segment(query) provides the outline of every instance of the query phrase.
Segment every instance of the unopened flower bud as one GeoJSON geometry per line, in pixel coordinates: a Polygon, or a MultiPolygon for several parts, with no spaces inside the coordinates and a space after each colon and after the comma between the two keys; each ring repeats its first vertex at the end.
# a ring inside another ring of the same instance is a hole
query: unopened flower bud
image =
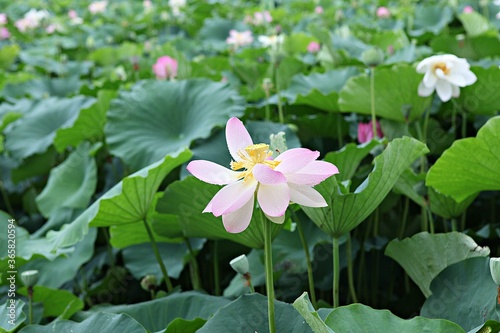
{"type": "Polygon", "coordinates": [[[376,66],[383,62],[384,58],[384,54],[383,51],[378,48],[374,47],[364,51],[361,55],[361,58],[364,64],[371,67],[376,66]]]}
{"type": "Polygon", "coordinates": [[[499,286],[500,286],[500,258],[490,258],[490,272],[493,279],[495,283],[499,286]]]}
{"type": "Polygon", "coordinates": [[[142,289],[146,291],[153,290],[156,288],[157,280],[155,276],[153,275],[147,275],[143,277],[140,283],[142,289]]]}
{"type": "Polygon", "coordinates": [[[22,273],[21,274],[21,279],[23,283],[26,287],[32,287],[37,283],[39,275],[39,271],[37,270],[29,270],[22,273]]]}
{"type": "Polygon", "coordinates": [[[241,255],[230,261],[230,263],[231,267],[238,273],[242,275],[246,275],[249,271],[249,263],[247,258],[246,255],[241,255]]]}
{"type": "Polygon", "coordinates": [[[268,92],[272,89],[273,85],[272,80],[269,78],[265,78],[264,77],[262,86],[264,90],[264,91],[268,92]]]}

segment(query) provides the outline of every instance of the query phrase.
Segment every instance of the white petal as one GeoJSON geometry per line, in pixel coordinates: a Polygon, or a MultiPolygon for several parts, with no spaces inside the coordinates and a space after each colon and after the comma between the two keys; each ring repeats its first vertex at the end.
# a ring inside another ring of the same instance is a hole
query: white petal
{"type": "Polygon", "coordinates": [[[426,87],[433,88],[434,88],[437,82],[437,78],[438,79],[434,73],[430,71],[429,71],[425,73],[425,74],[422,82],[424,83],[426,87]]]}
{"type": "Polygon", "coordinates": [[[253,212],[254,204],[254,195],[244,206],[239,209],[231,213],[223,215],[222,219],[224,227],[229,233],[238,233],[243,231],[247,228],[250,223],[253,212]]]}
{"type": "Polygon", "coordinates": [[[451,99],[452,95],[452,85],[448,82],[444,80],[439,80],[436,86],[436,91],[440,99],[444,102],[448,101],[451,99]]]}
{"type": "Polygon", "coordinates": [[[211,202],[212,212],[214,216],[218,216],[227,214],[235,211],[239,209],[249,201],[253,196],[257,185],[257,181],[242,180],[228,185],[221,189],[214,197],[211,202]]]}
{"type": "Polygon", "coordinates": [[[306,185],[289,184],[290,194],[290,201],[304,206],[311,207],[326,207],[327,203],[320,193],[311,187],[306,185]]]}
{"type": "Polygon", "coordinates": [[[242,172],[233,171],[217,164],[209,161],[201,160],[196,160],[190,162],[186,168],[189,172],[197,178],[207,183],[219,185],[223,185],[228,184],[237,180],[242,172]]]}
{"type": "Polygon", "coordinates": [[[285,219],[285,214],[284,214],[281,216],[277,217],[273,217],[268,215],[264,213],[264,214],[268,219],[274,223],[279,224],[283,224],[283,223],[285,219]]]}
{"type": "Polygon", "coordinates": [[[313,161],[317,159],[320,155],[318,151],[312,151],[308,149],[304,148],[294,148],[286,151],[276,157],[275,161],[280,161],[280,164],[274,169],[285,174],[291,173],[301,169],[313,161]]]}
{"type": "Polygon", "coordinates": [[[278,217],[284,214],[289,204],[290,200],[290,194],[288,185],[284,182],[283,184],[271,185],[260,184],[257,194],[257,199],[261,208],[264,212],[266,214],[273,217],[278,217]]]}
{"type": "Polygon", "coordinates": [[[318,184],[327,178],[334,174],[338,174],[339,172],[338,168],[334,165],[330,163],[323,161],[313,161],[303,168],[293,173],[286,175],[288,183],[292,183],[302,185],[306,185],[313,186],[318,184]]]}
{"type": "Polygon", "coordinates": [[[452,89],[452,97],[459,97],[460,93],[460,88],[458,86],[454,86],[453,84],[452,89]]]}
{"type": "Polygon", "coordinates": [[[457,86],[462,87],[466,86],[466,82],[465,77],[461,76],[463,75],[453,74],[451,74],[446,76],[446,80],[452,84],[453,85],[457,86]]]}
{"type": "Polygon", "coordinates": [[[241,160],[237,153],[240,149],[244,149],[244,148],[253,144],[253,142],[248,132],[241,121],[238,118],[234,117],[228,120],[226,127],[226,139],[229,151],[232,157],[236,161],[241,160]]]}
{"type": "Polygon", "coordinates": [[[434,87],[431,88],[426,86],[423,82],[423,81],[419,83],[418,90],[418,95],[422,97],[426,97],[431,95],[433,93],[434,89],[434,87]]]}

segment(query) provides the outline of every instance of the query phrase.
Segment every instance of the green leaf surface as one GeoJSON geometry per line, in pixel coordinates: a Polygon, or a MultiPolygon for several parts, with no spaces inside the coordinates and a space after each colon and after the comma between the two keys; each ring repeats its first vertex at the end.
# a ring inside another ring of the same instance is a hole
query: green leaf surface
{"type": "Polygon", "coordinates": [[[500,150],[500,115],[489,119],[487,123],[479,130],[475,138],[468,138],[455,141],[451,147],[445,151],[428,172],[425,185],[434,187],[438,192],[450,196],[458,202],[461,202],[472,195],[482,191],[500,189],[500,150]]]}
{"type": "Polygon", "coordinates": [[[382,153],[374,159],[374,168],[365,181],[352,193],[346,193],[347,189],[333,176],[329,178],[315,187],[328,202],[328,207],[322,208],[316,208],[302,207],[303,211],[307,214],[316,225],[333,237],[339,237],[353,229],[367,218],[382,201],[392,188],[401,174],[405,170],[412,164],[414,160],[429,151],[420,141],[407,137],[393,140],[382,153]]]}
{"type": "MultiPolygon", "coordinates": [[[[410,120],[419,119],[431,102],[431,97],[422,97],[418,96],[418,86],[423,77],[421,74],[417,73],[413,66],[406,64],[402,64],[389,67],[376,68],[375,73],[375,112],[377,116],[393,120],[405,121],[407,115],[410,120]],[[406,115],[408,107],[411,111],[406,115]]],[[[368,115],[371,114],[371,109],[370,78],[369,74],[362,74],[358,76],[351,77],[340,92],[339,104],[341,112],[355,112],[368,115]]]]}
{"type": "Polygon", "coordinates": [[[194,333],[203,326],[206,322],[206,320],[201,318],[196,318],[191,320],[187,320],[182,318],[176,318],[169,324],[164,333],[194,333]]]}
{"type": "Polygon", "coordinates": [[[152,81],[142,82],[134,86],[130,92],[122,92],[117,99],[113,101],[107,114],[108,120],[105,129],[107,142],[112,153],[121,158],[135,170],[139,169],[156,161],[167,154],[175,154],[189,147],[194,139],[208,138],[213,128],[224,125],[230,117],[242,115],[241,101],[239,95],[225,84],[212,82],[206,79],[194,79],[184,81],[171,82],[167,81],[152,81]]]}
{"type": "Polygon", "coordinates": [[[418,205],[423,206],[427,204],[424,197],[425,193],[425,185],[424,187],[425,174],[417,174],[413,172],[410,167],[409,169],[404,170],[397,181],[394,186],[394,192],[396,193],[405,195],[418,205]]]}
{"type": "Polygon", "coordinates": [[[294,301],[293,306],[304,318],[314,333],[334,333],[334,331],[327,326],[320,317],[310,302],[308,295],[305,291],[301,296],[294,301]]]}
{"type": "Polygon", "coordinates": [[[488,247],[483,248],[477,245],[472,238],[462,233],[457,232],[453,232],[442,234],[430,234],[426,232],[421,232],[411,237],[400,240],[394,240],[389,243],[384,253],[398,262],[421,290],[425,297],[429,297],[432,293],[430,288],[432,280],[445,268],[455,263],[468,258],[488,256],[490,252],[488,247]]]}
{"type": "Polygon", "coordinates": [[[56,78],[45,78],[35,79],[19,83],[10,83],[6,84],[2,92],[3,96],[9,99],[15,99],[27,96],[37,99],[48,97],[48,96],[65,97],[72,95],[78,92],[82,84],[80,80],[79,76],[68,76],[70,77],[56,78]]]}
{"type": "Polygon", "coordinates": [[[435,5],[423,5],[415,6],[415,15],[414,19],[413,24],[409,33],[412,36],[417,37],[429,32],[435,35],[439,34],[453,19],[453,12],[451,8],[446,6],[446,7],[435,5]]]}
{"type": "Polygon", "coordinates": [[[464,28],[468,36],[477,36],[485,33],[492,28],[489,23],[488,19],[482,15],[475,11],[469,13],[462,13],[458,15],[459,20],[461,21],[464,28]]]}
{"type": "Polygon", "coordinates": [[[464,329],[468,331],[482,324],[486,321],[491,319],[497,321],[500,319],[496,310],[497,296],[497,286],[491,276],[489,264],[490,258],[480,257],[478,258],[471,258],[456,263],[443,270],[432,282],[430,287],[433,294],[425,301],[421,310],[421,315],[430,318],[443,318],[454,322],[460,325],[464,329]]]}
{"type": "Polygon", "coordinates": [[[124,314],[97,313],[81,322],[75,322],[67,320],[58,320],[44,326],[40,325],[32,325],[24,327],[19,333],[48,333],[61,332],[84,333],[95,332],[118,333],[147,333],[146,329],[140,325],[137,321],[124,314]]]}
{"type": "Polygon", "coordinates": [[[85,208],[89,205],[90,200],[96,189],[97,183],[97,166],[94,158],[90,156],[90,143],[84,143],[77,148],[65,161],[58,166],[52,169],[47,184],[41,193],[37,196],[36,201],[39,210],[45,217],[49,217],[57,210],[63,208],[85,208]]]}
{"type": "Polygon", "coordinates": [[[500,108],[500,68],[496,66],[485,68],[474,66],[471,69],[477,77],[477,81],[472,85],[460,89],[460,95],[457,101],[464,109],[466,111],[476,115],[495,115],[500,108]]]}
{"type": "Polygon", "coordinates": [[[450,219],[453,218],[458,218],[470,205],[476,198],[478,194],[473,194],[458,204],[454,199],[450,197],[437,192],[434,188],[430,187],[428,189],[429,207],[432,212],[442,217],[450,219]]]}
{"type": "MultiPolygon", "coordinates": [[[[58,317],[62,319],[68,319],[75,313],[83,308],[84,304],[82,300],[69,291],[53,289],[43,286],[37,285],[33,287],[33,302],[39,302],[43,303],[43,317],[58,317]]],[[[17,291],[19,295],[27,296],[28,292],[26,287],[22,287],[17,291]]]]}
{"type": "Polygon", "coordinates": [[[489,320],[483,325],[481,325],[474,329],[469,331],[468,333],[499,333],[500,331],[500,322],[493,320],[489,320]]]}
{"type": "Polygon", "coordinates": [[[368,306],[360,304],[351,304],[351,305],[340,307],[332,311],[324,321],[333,331],[345,333],[374,332],[399,333],[403,332],[408,333],[435,332],[460,333],[465,333],[463,329],[458,325],[450,321],[441,319],[430,319],[418,316],[408,320],[402,319],[394,315],[388,310],[376,310],[368,306]]]}
{"type": "Polygon", "coordinates": [[[0,305],[0,331],[7,333],[13,332],[25,321],[27,317],[23,311],[25,304],[22,300],[10,298],[6,300],[5,304],[0,305]]]}
{"type": "Polygon", "coordinates": [[[0,50],[0,67],[3,71],[9,68],[15,60],[19,54],[20,48],[17,44],[11,44],[13,45],[9,45],[3,46],[0,50]]]}
{"type": "Polygon", "coordinates": [[[497,36],[484,36],[468,37],[466,36],[457,40],[456,36],[452,35],[442,35],[432,39],[430,43],[433,51],[439,53],[449,53],[454,54],[459,57],[476,60],[487,57],[496,57],[500,52],[500,41],[497,36]]]}
{"type": "Polygon", "coordinates": [[[125,178],[111,189],[95,202],[73,222],[62,227],[60,231],[51,231],[46,235],[52,245],[53,249],[70,246],[80,241],[88,231],[89,223],[93,226],[107,226],[130,223],[141,221],[146,218],[152,202],[159,186],[168,173],[181,164],[187,161],[192,155],[190,151],[186,150],[175,157],[167,156],[155,163],[148,166],[125,178]]]}

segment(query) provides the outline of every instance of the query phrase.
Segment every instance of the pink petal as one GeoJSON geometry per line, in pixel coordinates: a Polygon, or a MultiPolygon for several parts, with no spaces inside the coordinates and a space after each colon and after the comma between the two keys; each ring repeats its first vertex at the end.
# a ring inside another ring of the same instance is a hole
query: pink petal
{"type": "Polygon", "coordinates": [[[325,200],[320,193],[311,187],[306,185],[289,184],[290,196],[290,201],[304,206],[311,207],[324,207],[328,206],[325,200]]]}
{"type": "Polygon", "coordinates": [[[292,183],[302,185],[306,185],[313,186],[318,184],[329,177],[340,172],[337,167],[331,163],[323,161],[313,161],[305,167],[294,173],[289,174],[286,176],[289,184],[292,183]]]}
{"type": "Polygon", "coordinates": [[[256,164],[253,168],[252,172],[254,176],[257,181],[263,184],[269,185],[273,185],[282,183],[286,183],[287,179],[281,172],[273,170],[272,168],[263,164],[256,164]]]}
{"type": "Polygon", "coordinates": [[[217,164],[209,161],[201,160],[196,160],[190,162],[186,168],[191,174],[202,181],[212,184],[221,185],[225,185],[231,183],[235,181],[239,178],[240,172],[233,171],[217,164]]]}
{"type": "Polygon", "coordinates": [[[285,151],[274,160],[282,162],[274,169],[284,174],[291,173],[301,169],[311,162],[319,157],[319,152],[310,150],[305,148],[296,148],[285,151]]]}
{"type": "Polygon", "coordinates": [[[226,139],[229,151],[234,161],[239,161],[240,157],[236,154],[239,150],[244,148],[253,144],[253,142],[248,132],[241,121],[237,117],[233,117],[228,120],[226,127],[226,139]]]}
{"type": "Polygon", "coordinates": [[[277,217],[282,216],[285,212],[289,204],[290,200],[290,195],[287,183],[281,183],[283,184],[271,185],[260,184],[258,189],[257,198],[260,206],[264,213],[272,217],[277,217]]]}
{"type": "Polygon", "coordinates": [[[257,186],[257,181],[244,181],[242,180],[228,185],[221,189],[214,197],[211,202],[212,213],[216,216],[224,215],[235,211],[239,209],[249,201],[252,198],[257,186]]]}
{"type": "Polygon", "coordinates": [[[278,224],[283,224],[283,223],[285,219],[285,214],[281,215],[283,216],[273,217],[266,214],[263,214],[272,222],[278,224]]]}
{"type": "Polygon", "coordinates": [[[232,233],[238,233],[243,231],[247,228],[250,223],[253,212],[254,204],[254,196],[252,195],[251,199],[244,205],[239,209],[231,213],[223,215],[222,218],[223,224],[227,232],[232,233]]]}

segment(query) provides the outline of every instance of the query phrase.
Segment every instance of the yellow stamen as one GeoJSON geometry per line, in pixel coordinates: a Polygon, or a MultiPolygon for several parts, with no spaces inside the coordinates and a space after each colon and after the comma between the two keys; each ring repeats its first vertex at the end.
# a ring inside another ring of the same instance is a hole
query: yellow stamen
{"type": "Polygon", "coordinates": [[[254,144],[246,147],[242,149],[237,152],[238,157],[240,157],[240,161],[231,161],[231,169],[236,170],[245,169],[242,174],[242,178],[246,181],[254,178],[252,173],[253,167],[257,164],[264,164],[268,166],[273,169],[280,164],[280,161],[275,161],[267,158],[272,157],[272,153],[269,149],[269,145],[261,143],[259,144],[254,144]]]}
{"type": "Polygon", "coordinates": [[[450,69],[448,67],[447,69],[446,63],[442,62],[439,62],[433,65],[433,69],[434,71],[439,68],[440,69],[442,70],[445,75],[447,75],[448,74],[450,69]]]}

